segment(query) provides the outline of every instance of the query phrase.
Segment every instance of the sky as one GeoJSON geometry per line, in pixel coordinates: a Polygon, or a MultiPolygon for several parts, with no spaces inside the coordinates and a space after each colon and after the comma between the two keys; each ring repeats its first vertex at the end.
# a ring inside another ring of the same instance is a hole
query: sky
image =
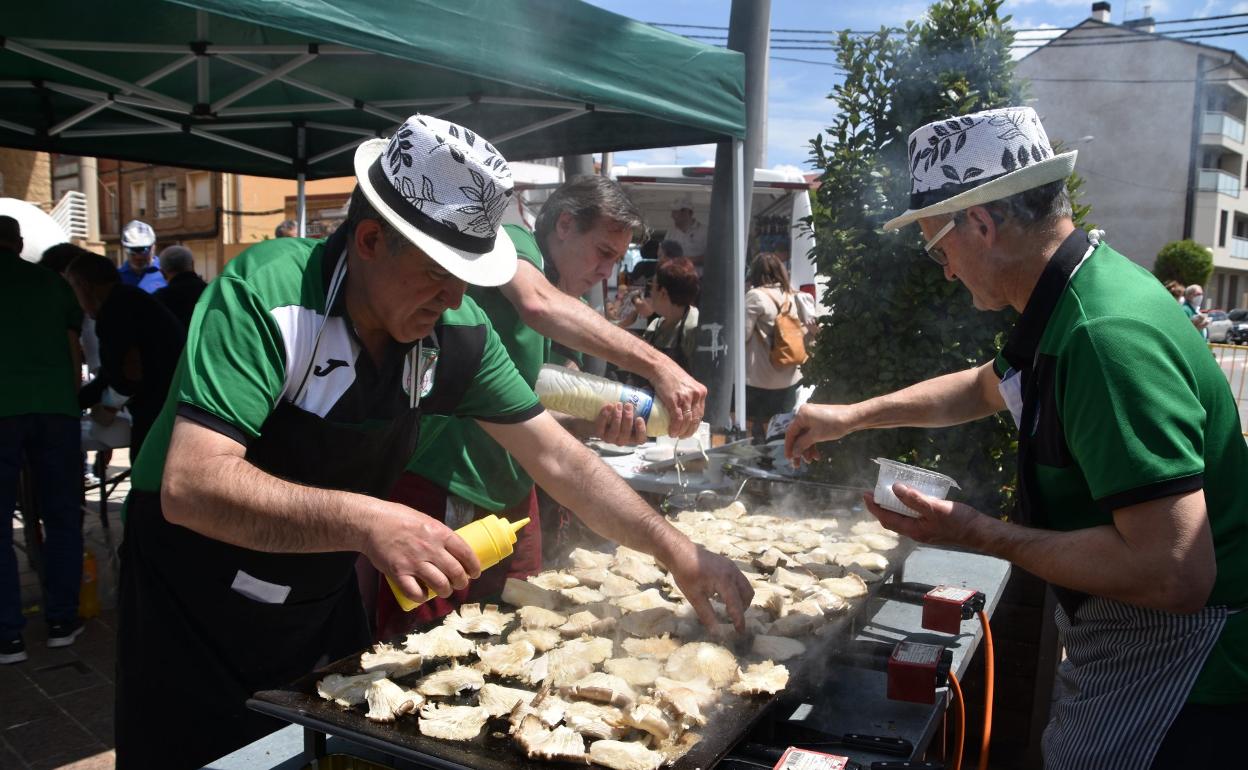
{"type": "MultiPolygon", "coordinates": [[[[829,126],[834,116],[834,103],[826,98],[840,78],[832,65],[836,57],[829,46],[828,50],[772,51],[768,83],[768,131],[765,166],[808,169],[809,140],[829,126]],[[775,57],[797,58],[824,64],[780,60],[775,57]]],[[[864,2],[860,0],[771,0],[771,29],[818,30],[873,30],[883,26],[901,26],[905,21],[920,18],[930,3],[918,1],[864,2]]],[[[731,0],[587,0],[593,5],[648,23],[728,26],[731,0]]],[[[1112,0],[1111,22],[1117,23],[1149,14],[1159,21],[1178,19],[1200,19],[1219,15],[1248,12],[1248,0],[1112,0]]],[[[1070,27],[1089,17],[1092,0],[1007,0],[1002,11],[1012,16],[1011,24],[1021,30],[1070,27]]],[[[714,159],[713,145],[696,146],[618,153],[613,160],[616,165],[651,163],[695,165],[714,159]]],[[[1202,41],[1248,55],[1248,25],[1242,35],[1219,37],[1202,41]]],[[[715,30],[668,28],[674,32],[693,35],[715,35],[715,30]]],[[[1207,22],[1211,25],[1248,24],[1248,17],[1207,22]]],[[[773,45],[785,45],[774,38],[809,37],[795,33],[773,32],[773,45]]],[[[1018,39],[1037,39],[1054,33],[1019,32],[1018,39]]],[[[1179,25],[1171,29],[1199,27],[1200,23],[1179,25]]]]}

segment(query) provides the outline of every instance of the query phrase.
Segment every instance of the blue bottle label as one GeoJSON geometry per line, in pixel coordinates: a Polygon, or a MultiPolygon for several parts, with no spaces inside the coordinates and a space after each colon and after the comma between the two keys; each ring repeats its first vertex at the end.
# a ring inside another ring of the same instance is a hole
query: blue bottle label
{"type": "Polygon", "coordinates": [[[623,386],[619,400],[621,403],[634,405],[635,414],[644,420],[648,420],[653,406],[653,398],[649,393],[626,386],[623,386]]]}

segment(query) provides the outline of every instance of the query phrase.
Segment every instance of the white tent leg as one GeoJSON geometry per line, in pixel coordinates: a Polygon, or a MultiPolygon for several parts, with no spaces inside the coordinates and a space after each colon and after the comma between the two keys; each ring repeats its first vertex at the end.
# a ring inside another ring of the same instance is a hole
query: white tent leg
{"type": "Polygon", "coordinates": [[[732,228],[733,236],[732,249],[733,281],[735,289],[730,301],[731,326],[728,330],[728,342],[732,363],[736,427],[744,431],[746,415],[745,327],[744,286],[746,247],[744,160],[744,142],[734,137],[732,146],[733,154],[732,198],[732,228]]]}
{"type": "Polygon", "coordinates": [[[299,173],[297,176],[297,194],[296,215],[297,229],[298,237],[306,237],[306,173],[299,173]]]}

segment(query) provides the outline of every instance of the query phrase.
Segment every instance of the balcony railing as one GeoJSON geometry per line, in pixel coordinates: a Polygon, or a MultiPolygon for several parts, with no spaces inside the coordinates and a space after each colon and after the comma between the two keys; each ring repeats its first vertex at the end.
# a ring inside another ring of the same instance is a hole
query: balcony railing
{"type": "Polygon", "coordinates": [[[1230,255],[1235,258],[1248,259],[1248,238],[1242,237],[1234,236],[1231,238],[1230,255]]]}
{"type": "Polygon", "coordinates": [[[1214,191],[1238,198],[1240,194],[1241,185],[1237,176],[1218,169],[1200,169],[1198,187],[1199,191],[1214,191]]]}
{"type": "Polygon", "coordinates": [[[1219,135],[1241,143],[1245,140],[1245,123],[1229,114],[1220,112],[1205,112],[1203,116],[1202,133],[1219,135]]]}

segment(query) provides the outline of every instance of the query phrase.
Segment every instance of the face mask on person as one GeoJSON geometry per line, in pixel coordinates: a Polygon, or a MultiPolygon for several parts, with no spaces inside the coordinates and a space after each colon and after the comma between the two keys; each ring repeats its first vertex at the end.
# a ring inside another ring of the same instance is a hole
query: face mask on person
{"type": "Polygon", "coordinates": [[[1191,303],[1194,308],[1198,310],[1202,308],[1204,296],[1202,295],[1195,295],[1192,299],[1191,303]]]}

